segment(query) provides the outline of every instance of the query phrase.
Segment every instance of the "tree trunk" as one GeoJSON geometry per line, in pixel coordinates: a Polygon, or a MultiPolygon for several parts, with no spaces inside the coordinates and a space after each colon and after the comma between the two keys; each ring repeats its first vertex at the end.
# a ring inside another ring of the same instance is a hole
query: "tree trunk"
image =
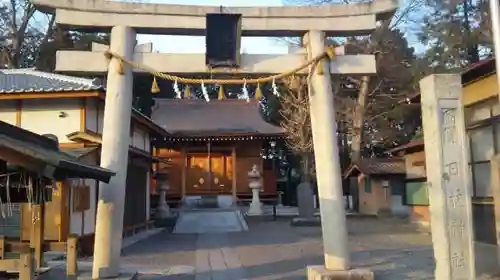
{"type": "Polygon", "coordinates": [[[369,76],[363,76],[361,80],[360,88],[356,107],[353,118],[352,136],[351,143],[351,149],[352,153],[351,162],[357,162],[361,160],[361,148],[363,140],[364,123],[365,119],[366,109],[368,97],[370,78],[369,76]]]}

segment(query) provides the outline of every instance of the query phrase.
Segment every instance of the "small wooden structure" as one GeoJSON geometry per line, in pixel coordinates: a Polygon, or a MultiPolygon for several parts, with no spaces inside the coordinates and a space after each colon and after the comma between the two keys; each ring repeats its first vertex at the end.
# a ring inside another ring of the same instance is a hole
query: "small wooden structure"
{"type": "MultiPolygon", "coordinates": [[[[21,203],[30,211],[30,216],[21,216],[21,219],[30,219],[29,240],[20,239],[16,240],[0,237],[0,270],[11,271],[18,271],[22,280],[30,280],[34,270],[31,265],[32,251],[33,250],[37,270],[43,266],[43,252],[48,251],[58,251],[67,252],[67,275],[76,275],[77,237],[69,236],[55,240],[46,238],[45,231],[47,227],[46,219],[55,217],[46,214],[46,207],[64,207],[64,212],[69,212],[66,202],[61,199],[61,194],[69,191],[60,182],[69,178],[87,178],[100,181],[108,182],[113,173],[109,170],[79,162],[74,158],[60,151],[57,140],[53,139],[53,135],[41,136],[1,121],[0,122],[0,193],[1,201],[6,204],[8,209],[11,203],[21,203]],[[21,261],[6,259],[7,252],[21,252],[21,261]]],[[[2,212],[5,210],[2,204],[2,212]]]]}
{"type": "MultiPolygon", "coordinates": [[[[271,142],[284,136],[283,130],[264,121],[257,101],[236,100],[232,99],[210,101],[183,99],[157,99],[151,118],[160,125],[166,127],[171,134],[169,137],[155,139],[153,145],[157,148],[154,155],[160,158],[170,158],[169,187],[168,197],[169,201],[178,201],[189,196],[221,196],[232,197],[233,201],[242,200],[251,201],[252,193],[248,185],[248,173],[255,164],[262,175],[262,183],[263,187],[260,196],[263,201],[270,200],[277,200],[276,180],[277,176],[273,159],[264,159],[262,152],[271,142]]],[[[165,167],[161,163],[159,168],[165,167]]]]}
{"type": "MultiPolygon", "coordinates": [[[[38,71],[31,69],[1,69],[0,74],[0,120],[38,134],[51,133],[58,137],[60,149],[87,164],[100,165],[101,139],[104,127],[104,102],[106,91],[99,79],[89,79],[38,71]]],[[[169,134],[139,111],[133,109],[131,114],[130,137],[122,140],[130,143],[128,157],[128,174],[134,174],[126,179],[126,198],[123,235],[132,235],[153,225],[150,216],[150,189],[152,162],[156,161],[152,154],[151,140],[153,136],[163,137],[169,134]]],[[[64,240],[71,234],[77,235],[82,253],[91,255],[93,250],[99,185],[97,180],[76,178],[57,182],[63,186],[46,208],[47,216],[45,231],[46,239],[57,241],[64,240]],[[71,211],[65,211],[68,206],[71,211]]],[[[25,205],[18,210],[22,224],[20,232],[16,234],[23,240],[30,240],[31,212],[25,205]]],[[[13,223],[0,223],[0,231],[8,224],[10,234],[13,223]]]]}
{"type": "Polygon", "coordinates": [[[409,206],[410,212],[409,218],[411,222],[420,226],[424,229],[429,230],[430,226],[429,198],[426,171],[424,144],[424,142],[422,138],[394,148],[386,152],[404,158],[406,171],[404,191],[405,205],[409,206]]]}
{"type": "Polygon", "coordinates": [[[351,183],[356,183],[356,189],[358,194],[359,204],[359,213],[374,215],[386,214],[390,214],[395,211],[404,211],[402,197],[404,186],[405,165],[403,160],[399,158],[392,158],[390,159],[364,159],[358,163],[352,163],[346,170],[343,175],[344,179],[351,177],[357,178],[351,183]]]}

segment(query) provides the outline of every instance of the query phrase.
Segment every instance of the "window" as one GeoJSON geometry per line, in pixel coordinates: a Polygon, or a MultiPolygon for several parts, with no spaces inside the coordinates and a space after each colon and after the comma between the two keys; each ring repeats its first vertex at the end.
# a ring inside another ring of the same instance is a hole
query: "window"
{"type": "Polygon", "coordinates": [[[469,153],[470,169],[470,182],[473,188],[472,192],[475,197],[483,198],[492,196],[492,192],[490,188],[490,161],[493,155],[499,153],[500,149],[500,123],[496,123],[498,118],[491,118],[500,114],[500,106],[497,98],[492,98],[487,101],[474,104],[465,108],[465,115],[467,127],[467,133],[469,141],[468,149],[469,153]]]}
{"type": "Polygon", "coordinates": [[[365,193],[371,193],[371,183],[369,178],[367,177],[365,177],[364,180],[364,189],[365,193]]]}
{"type": "Polygon", "coordinates": [[[425,181],[417,180],[413,181],[407,181],[405,184],[405,204],[408,205],[429,205],[428,185],[425,181]]]}
{"type": "Polygon", "coordinates": [[[492,197],[492,192],[490,186],[490,182],[491,178],[490,173],[490,162],[486,162],[482,163],[476,163],[472,165],[473,171],[473,175],[474,197],[492,197]]]}
{"type": "Polygon", "coordinates": [[[492,126],[486,126],[488,127],[483,127],[471,130],[468,132],[470,140],[471,154],[471,158],[472,162],[485,161],[489,161],[495,152],[493,135],[492,126]]]}

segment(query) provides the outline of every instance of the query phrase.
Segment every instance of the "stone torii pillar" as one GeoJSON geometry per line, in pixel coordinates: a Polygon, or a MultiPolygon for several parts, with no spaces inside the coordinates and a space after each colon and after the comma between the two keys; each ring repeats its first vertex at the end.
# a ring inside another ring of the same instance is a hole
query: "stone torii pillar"
{"type": "MultiPolygon", "coordinates": [[[[346,218],[345,213],[337,137],[337,129],[333,96],[329,63],[325,59],[312,70],[309,93],[310,110],[318,189],[320,206],[325,266],[310,266],[307,270],[309,280],[323,279],[352,279],[353,275],[367,277],[362,279],[373,279],[373,273],[367,270],[350,270],[350,253],[348,247],[346,218]]],[[[307,49],[308,56],[310,59],[324,52],[326,47],[325,36],[324,32],[318,31],[311,31],[305,36],[303,41],[307,49]]]]}
{"type": "MultiPolygon", "coordinates": [[[[97,279],[115,277],[119,275],[120,269],[120,259],[122,239],[124,210],[130,133],[130,127],[133,93],[133,74],[131,68],[123,64],[117,58],[112,58],[109,64],[103,124],[103,131],[101,151],[101,166],[117,173],[108,184],[101,182],[99,186],[99,195],[97,211],[92,278],[97,279]]],[[[136,43],[136,34],[133,28],[125,26],[114,26],[111,31],[111,39],[110,50],[132,60],[136,43]]]]}

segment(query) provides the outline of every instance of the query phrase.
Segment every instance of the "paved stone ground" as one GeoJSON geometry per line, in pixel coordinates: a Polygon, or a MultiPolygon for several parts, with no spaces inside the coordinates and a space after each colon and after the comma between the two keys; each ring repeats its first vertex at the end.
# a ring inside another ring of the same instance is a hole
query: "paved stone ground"
{"type": "MultiPolygon", "coordinates": [[[[317,227],[290,227],[290,219],[280,218],[276,221],[253,219],[248,219],[249,231],[243,232],[199,234],[174,234],[163,231],[124,250],[122,267],[137,268],[141,273],[140,280],[240,280],[244,279],[261,280],[283,279],[290,280],[305,279],[305,266],[322,263],[321,229],[317,227]]],[[[425,279],[433,279],[434,263],[430,235],[418,233],[403,220],[394,218],[390,219],[358,218],[348,219],[349,237],[349,244],[352,254],[352,263],[354,267],[370,268],[376,272],[376,279],[392,280],[425,279]]],[[[479,246],[477,251],[478,279],[500,279],[484,276],[485,272],[494,273],[497,268],[494,247],[479,246]]]]}
{"type": "MultiPolygon", "coordinates": [[[[143,275],[141,279],[148,280],[186,280],[229,279],[233,280],[246,279],[258,280],[287,279],[291,280],[305,279],[305,266],[313,264],[322,264],[321,229],[316,227],[290,227],[290,219],[278,219],[278,221],[263,221],[248,219],[249,231],[236,233],[191,234],[179,235],[163,232],[130,247],[124,252],[123,265],[143,265],[155,270],[167,271],[170,265],[173,273],[185,271],[185,275],[143,275]],[[189,269],[198,271],[197,276],[189,273],[189,269]]],[[[353,266],[358,267],[370,268],[376,272],[376,279],[398,280],[407,279],[433,279],[434,263],[430,235],[420,233],[400,219],[365,219],[348,219],[349,233],[349,244],[352,254],[353,266]]],[[[496,260],[494,248],[480,247],[477,254],[478,272],[478,279],[498,279],[484,276],[484,272],[493,273],[496,268],[496,260]]]]}

